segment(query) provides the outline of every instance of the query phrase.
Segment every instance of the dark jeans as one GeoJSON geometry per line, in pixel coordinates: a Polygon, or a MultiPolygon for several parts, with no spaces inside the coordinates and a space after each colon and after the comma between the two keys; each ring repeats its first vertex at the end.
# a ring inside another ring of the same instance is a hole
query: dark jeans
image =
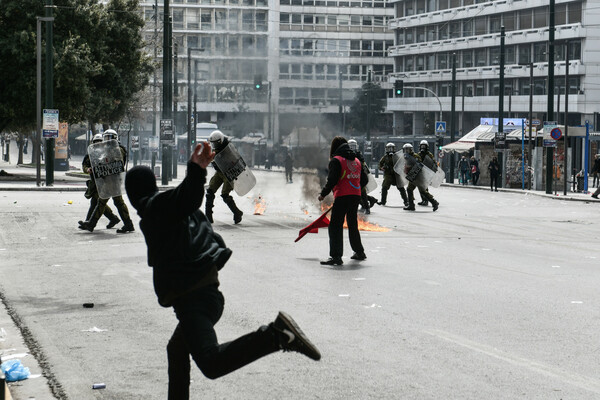
{"type": "Polygon", "coordinates": [[[341,196],[336,198],[333,205],[330,222],[328,229],[330,248],[330,256],[334,258],[341,258],[343,254],[343,229],[344,219],[346,219],[351,247],[355,253],[363,253],[364,249],[361,242],[360,234],[358,229],[357,212],[361,197],[357,195],[351,195],[347,196],[341,196]]]}
{"type": "Polygon", "coordinates": [[[247,334],[227,343],[219,344],[214,327],[222,315],[224,304],[224,297],[215,284],[194,291],[177,299],[173,306],[174,310],[179,322],[167,346],[169,383],[168,400],[189,400],[190,366],[190,354],[203,374],[210,379],[216,379],[240,368],[264,356],[280,350],[273,327],[261,326],[257,331],[247,334]]]}
{"type": "Polygon", "coordinates": [[[466,170],[462,170],[460,171],[461,181],[462,185],[466,185],[467,184],[468,176],[468,171],[466,170]]]}
{"type": "Polygon", "coordinates": [[[491,175],[490,178],[490,186],[493,191],[495,188],[497,192],[498,185],[499,175],[491,175]]]}
{"type": "Polygon", "coordinates": [[[479,178],[480,173],[478,172],[476,172],[472,174],[472,177],[473,185],[477,185],[479,178]]]}

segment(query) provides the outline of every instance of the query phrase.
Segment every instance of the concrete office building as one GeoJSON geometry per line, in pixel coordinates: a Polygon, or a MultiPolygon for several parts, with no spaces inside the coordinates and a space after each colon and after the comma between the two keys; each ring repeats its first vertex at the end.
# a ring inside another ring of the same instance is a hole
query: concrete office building
{"type": "Polygon", "coordinates": [[[474,128],[482,117],[498,117],[500,32],[503,25],[506,32],[504,107],[504,117],[527,117],[529,109],[529,93],[533,90],[533,116],[542,120],[557,120],[564,123],[566,48],[567,40],[570,61],[569,124],[578,125],[588,120],[597,123],[597,113],[600,109],[600,2],[587,0],[555,0],[555,110],[560,110],[560,115],[547,116],[547,96],[549,20],[549,0],[399,0],[394,2],[396,16],[389,25],[394,32],[395,44],[390,53],[394,60],[394,73],[390,80],[401,79],[406,87],[422,87],[434,92],[438,99],[423,89],[405,89],[404,97],[388,99],[388,110],[393,111],[395,133],[401,135],[433,134],[433,122],[438,119],[441,105],[444,121],[450,126],[452,63],[452,56],[456,56],[456,118],[457,138],[474,128]],[[530,65],[533,65],[533,89],[530,84],[530,65]]]}
{"type": "MultiPolygon", "coordinates": [[[[355,91],[366,81],[370,72],[373,80],[388,89],[387,79],[393,70],[393,59],[389,57],[388,50],[393,44],[393,34],[388,27],[393,14],[391,4],[385,0],[173,0],[170,4],[173,21],[173,37],[178,46],[178,88],[177,105],[179,125],[185,124],[185,115],[187,111],[187,48],[203,48],[203,52],[194,52],[191,78],[192,84],[197,80],[197,122],[215,122],[228,134],[255,131],[262,132],[277,141],[281,136],[287,135],[294,126],[310,127],[327,120],[336,129],[341,129],[340,100],[340,78],[343,104],[350,105],[355,95],[355,91]],[[262,83],[261,91],[254,88],[257,75],[262,83]]],[[[159,45],[158,62],[161,61],[163,2],[158,3],[158,35],[154,35],[155,0],[140,3],[148,26],[145,34],[151,53],[154,42],[159,45]]],[[[157,81],[161,90],[162,75],[158,72],[157,81]]]]}

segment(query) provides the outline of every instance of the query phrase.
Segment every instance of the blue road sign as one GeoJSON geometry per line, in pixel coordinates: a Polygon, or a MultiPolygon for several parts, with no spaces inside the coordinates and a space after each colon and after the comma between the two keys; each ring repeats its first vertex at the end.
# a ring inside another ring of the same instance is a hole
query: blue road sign
{"type": "Polygon", "coordinates": [[[435,126],[435,132],[438,133],[445,133],[446,131],[446,122],[444,121],[436,121],[435,126]]]}

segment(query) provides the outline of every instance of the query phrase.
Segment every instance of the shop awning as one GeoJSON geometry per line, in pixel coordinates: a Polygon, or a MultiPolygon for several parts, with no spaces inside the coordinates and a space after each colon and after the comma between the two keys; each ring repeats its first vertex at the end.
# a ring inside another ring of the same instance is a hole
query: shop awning
{"type": "Polygon", "coordinates": [[[464,152],[468,152],[475,147],[475,143],[473,142],[461,141],[457,141],[444,146],[442,146],[442,151],[447,152],[458,152],[460,153],[464,152]]]}

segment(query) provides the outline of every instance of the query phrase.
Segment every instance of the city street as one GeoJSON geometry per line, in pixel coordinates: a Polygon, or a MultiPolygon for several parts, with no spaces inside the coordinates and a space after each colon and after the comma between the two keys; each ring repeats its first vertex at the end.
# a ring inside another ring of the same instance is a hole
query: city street
{"type": "MultiPolygon", "coordinates": [[[[286,184],[282,173],[255,171],[258,184],[249,195],[235,199],[245,216],[238,226],[218,195],[215,202],[215,227],[234,254],[219,276],[226,301],[224,315],[216,327],[219,339],[226,342],[272,321],[281,309],[292,315],[323,355],[319,363],[296,353],[276,353],[220,379],[211,381],[192,366],[191,399],[558,399],[596,399],[600,398],[599,333],[600,329],[599,204],[580,201],[563,201],[522,193],[443,187],[429,190],[440,202],[439,211],[417,206],[417,212],[403,211],[399,193],[392,187],[387,207],[375,206],[367,220],[389,232],[361,232],[368,260],[354,262],[345,231],[344,266],[324,267],[317,262],[328,257],[328,236],[325,228],[294,243],[300,229],[318,217],[318,181],[315,176],[295,174],[293,184],[286,184]],[[259,195],[267,208],[262,215],[253,215],[259,195]]],[[[160,308],[153,291],[151,270],[146,263],[146,247],[132,206],[136,232],[122,236],[104,228],[108,220],[103,218],[93,233],[77,229],[77,221],[85,218],[88,204],[82,192],[0,191],[0,293],[28,330],[43,360],[46,377],[59,399],[159,400],[167,398],[167,369],[166,346],[177,321],[171,309],[160,308]],[[106,383],[106,389],[92,390],[95,383],[106,383]],[[94,303],[94,308],[83,308],[83,303],[94,303]]],[[[28,399],[29,380],[10,387],[15,400],[28,399]]],[[[33,362],[33,356],[23,358],[24,365],[33,362]]]]}

